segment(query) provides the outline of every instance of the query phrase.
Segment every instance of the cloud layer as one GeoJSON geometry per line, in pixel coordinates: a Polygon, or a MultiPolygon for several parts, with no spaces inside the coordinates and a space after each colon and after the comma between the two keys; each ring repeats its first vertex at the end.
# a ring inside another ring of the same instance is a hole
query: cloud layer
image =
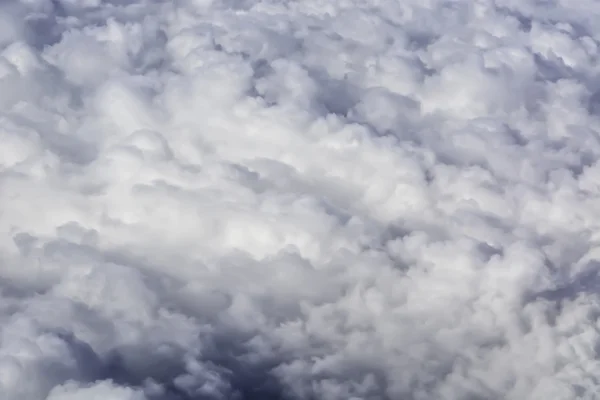
{"type": "Polygon", "coordinates": [[[600,3],[593,1],[476,0],[334,1],[212,0],[13,0],[0,3],[0,392],[4,400],[259,400],[489,400],[596,399],[600,394],[600,205],[600,29],[600,3]]]}

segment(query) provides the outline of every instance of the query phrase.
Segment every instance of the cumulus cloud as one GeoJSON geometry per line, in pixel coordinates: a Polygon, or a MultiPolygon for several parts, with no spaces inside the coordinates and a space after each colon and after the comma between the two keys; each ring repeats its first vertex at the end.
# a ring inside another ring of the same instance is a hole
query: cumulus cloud
{"type": "Polygon", "coordinates": [[[0,4],[0,392],[5,400],[77,400],[320,399],[324,400],[595,399],[600,391],[600,296],[599,207],[600,110],[598,4],[593,2],[485,0],[277,2],[262,0],[198,1],[10,0],[0,4]]]}

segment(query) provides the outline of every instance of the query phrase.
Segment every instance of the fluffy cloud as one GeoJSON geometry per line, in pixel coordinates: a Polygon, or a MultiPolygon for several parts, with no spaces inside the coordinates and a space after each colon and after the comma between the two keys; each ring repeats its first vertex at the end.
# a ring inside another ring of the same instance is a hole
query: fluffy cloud
{"type": "Polygon", "coordinates": [[[598,39],[599,6],[592,1],[366,1],[131,1],[11,0],[0,5],[0,392],[5,400],[72,400],[321,399],[326,400],[595,399],[600,391],[600,296],[600,222],[598,39]]]}

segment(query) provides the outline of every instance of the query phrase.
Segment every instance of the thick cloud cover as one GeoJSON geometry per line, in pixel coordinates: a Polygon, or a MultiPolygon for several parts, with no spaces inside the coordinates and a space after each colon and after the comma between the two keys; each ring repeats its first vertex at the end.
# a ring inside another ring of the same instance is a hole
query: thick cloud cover
{"type": "Polygon", "coordinates": [[[600,395],[600,31],[600,3],[592,0],[335,0],[138,0],[7,0],[0,3],[0,389],[2,400],[306,400],[384,400],[597,399],[600,395]]]}

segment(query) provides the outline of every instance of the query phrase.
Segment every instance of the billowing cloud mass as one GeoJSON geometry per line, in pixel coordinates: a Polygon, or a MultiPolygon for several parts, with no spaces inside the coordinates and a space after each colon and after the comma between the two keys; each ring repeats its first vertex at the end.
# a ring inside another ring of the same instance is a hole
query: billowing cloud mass
{"type": "Polygon", "coordinates": [[[592,400],[600,395],[600,3],[592,0],[222,0],[8,0],[0,2],[0,397],[4,400],[592,400]]]}

